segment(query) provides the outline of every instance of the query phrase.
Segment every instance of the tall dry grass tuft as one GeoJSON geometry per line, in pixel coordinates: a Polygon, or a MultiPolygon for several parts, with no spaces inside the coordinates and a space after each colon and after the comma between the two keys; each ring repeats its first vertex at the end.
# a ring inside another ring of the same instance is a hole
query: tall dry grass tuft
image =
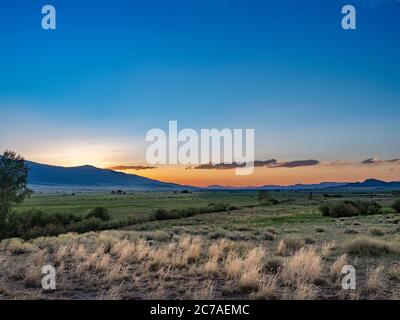
{"type": "Polygon", "coordinates": [[[110,253],[114,256],[116,256],[118,260],[122,263],[130,262],[131,261],[135,259],[135,256],[136,248],[135,244],[130,242],[127,240],[123,240],[121,241],[115,242],[112,246],[110,250],[110,253]]]}
{"type": "Polygon", "coordinates": [[[30,243],[29,243],[17,238],[12,238],[4,241],[6,249],[12,254],[15,255],[33,252],[34,251],[38,249],[37,247],[30,243]]]}
{"type": "Polygon", "coordinates": [[[212,257],[204,264],[203,268],[206,273],[214,274],[218,273],[219,270],[218,259],[217,257],[212,257]]]}
{"type": "Polygon", "coordinates": [[[234,250],[231,250],[228,254],[227,258],[226,258],[224,270],[229,278],[239,278],[242,272],[243,268],[243,259],[239,257],[238,253],[234,250]]]}
{"type": "Polygon", "coordinates": [[[281,276],[284,281],[288,283],[312,282],[320,276],[322,268],[321,263],[321,259],[314,247],[306,248],[302,248],[293,255],[286,260],[281,271],[281,276]]]}
{"type": "Polygon", "coordinates": [[[343,267],[349,264],[349,262],[347,254],[344,254],[339,257],[336,260],[332,265],[330,269],[330,274],[334,281],[338,281],[340,278],[343,267]]]}
{"type": "Polygon", "coordinates": [[[48,258],[48,250],[46,249],[42,249],[36,252],[31,256],[31,260],[34,265],[42,267],[45,263],[48,258]]]}
{"type": "Polygon", "coordinates": [[[26,268],[24,278],[24,283],[27,288],[36,288],[40,287],[41,283],[41,278],[42,280],[41,273],[41,268],[39,268],[31,265],[26,268]]]}
{"type": "Polygon", "coordinates": [[[200,257],[202,249],[202,245],[201,238],[197,237],[196,237],[192,239],[185,253],[187,261],[190,263],[195,261],[200,257]]]}
{"type": "Polygon", "coordinates": [[[346,242],[344,246],[345,251],[349,254],[353,255],[366,256],[379,256],[389,254],[395,254],[400,252],[399,248],[395,244],[391,243],[381,240],[364,236],[359,237],[346,242]]]}
{"type": "Polygon", "coordinates": [[[337,242],[333,241],[324,244],[321,249],[321,253],[322,257],[327,258],[329,258],[332,254],[336,248],[336,243],[337,242]]]}
{"type": "Polygon", "coordinates": [[[214,258],[218,258],[216,259],[222,258],[226,249],[235,247],[234,246],[234,244],[232,241],[225,239],[221,239],[217,242],[213,242],[210,247],[208,253],[209,257],[214,258]]]}
{"type": "Polygon", "coordinates": [[[287,236],[281,240],[278,245],[277,252],[278,255],[285,256],[293,254],[295,252],[301,248],[305,245],[305,241],[303,238],[296,236],[287,236]]]}
{"type": "Polygon", "coordinates": [[[259,290],[251,295],[252,298],[262,300],[266,300],[275,299],[277,296],[278,282],[279,278],[275,275],[267,275],[262,278],[262,280],[259,285],[259,290]]]}
{"type": "Polygon", "coordinates": [[[317,296],[317,294],[316,287],[311,284],[303,282],[300,282],[297,286],[295,290],[293,292],[293,296],[292,296],[294,300],[314,300],[317,296]]]}
{"type": "Polygon", "coordinates": [[[228,277],[229,278],[238,280],[239,286],[242,289],[257,289],[261,284],[263,277],[262,273],[263,265],[263,261],[266,254],[264,249],[260,248],[253,248],[244,255],[244,257],[240,257],[238,253],[234,249],[229,252],[226,260],[224,269],[228,277]]]}
{"type": "Polygon", "coordinates": [[[367,273],[367,277],[366,286],[367,291],[371,293],[378,293],[383,288],[384,284],[385,277],[384,270],[384,265],[380,265],[374,269],[369,269],[367,273]]]}

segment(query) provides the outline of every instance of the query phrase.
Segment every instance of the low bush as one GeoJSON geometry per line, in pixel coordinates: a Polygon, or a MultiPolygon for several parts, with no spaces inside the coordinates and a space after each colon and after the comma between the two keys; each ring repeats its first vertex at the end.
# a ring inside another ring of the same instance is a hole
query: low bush
{"type": "Polygon", "coordinates": [[[396,200],[392,205],[392,208],[397,212],[395,213],[400,213],[400,199],[396,200]]]}
{"type": "Polygon", "coordinates": [[[107,221],[111,220],[111,216],[106,208],[100,207],[95,207],[86,217],[87,219],[94,218],[95,218],[99,219],[103,221],[107,221]]]}
{"type": "MultiPolygon", "coordinates": [[[[166,220],[184,218],[207,213],[220,212],[232,210],[232,207],[228,204],[220,204],[212,203],[205,207],[195,208],[173,209],[172,210],[160,209],[153,211],[152,218],[155,220],[166,220]]],[[[235,206],[233,209],[237,209],[235,206]]]]}
{"type": "Polygon", "coordinates": [[[374,236],[383,236],[385,234],[384,230],[381,230],[383,229],[376,227],[371,228],[369,229],[369,233],[374,236]]]}
{"type": "Polygon", "coordinates": [[[397,248],[392,244],[385,241],[367,237],[363,236],[364,237],[359,237],[349,241],[344,245],[345,252],[349,254],[363,256],[379,256],[389,254],[394,254],[399,252],[397,248]]]}
{"type": "Polygon", "coordinates": [[[278,200],[270,195],[268,191],[264,190],[260,190],[258,194],[258,200],[261,206],[262,205],[275,205],[280,203],[279,200],[278,200]]]}
{"type": "Polygon", "coordinates": [[[128,219],[120,221],[109,221],[110,217],[107,211],[104,211],[103,208],[96,208],[85,217],[78,216],[71,214],[64,213],[46,214],[39,210],[34,209],[19,213],[15,213],[10,214],[7,223],[1,233],[1,238],[4,239],[14,237],[22,238],[26,240],[42,236],[55,236],[63,233],[72,232],[84,233],[84,232],[119,228],[133,223],[128,219]]]}
{"type": "Polygon", "coordinates": [[[339,202],[331,204],[326,204],[322,205],[319,209],[321,213],[325,216],[333,217],[337,218],[342,217],[349,217],[363,215],[373,215],[382,213],[382,206],[376,202],[372,201],[373,202],[361,201],[355,201],[347,200],[345,201],[339,202]]]}

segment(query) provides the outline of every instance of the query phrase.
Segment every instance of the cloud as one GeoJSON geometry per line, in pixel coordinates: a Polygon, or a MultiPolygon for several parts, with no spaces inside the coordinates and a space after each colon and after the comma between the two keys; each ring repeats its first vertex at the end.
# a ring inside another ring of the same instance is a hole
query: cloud
{"type": "Polygon", "coordinates": [[[329,161],[321,163],[325,166],[332,167],[339,167],[346,166],[354,164],[353,163],[345,161],[333,160],[335,161],[329,161]]]}
{"type": "MultiPolygon", "coordinates": [[[[274,159],[270,159],[268,160],[258,160],[254,161],[254,167],[280,168],[292,168],[308,166],[313,166],[318,165],[321,161],[311,159],[309,160],[282,161],[274,159]]],[[[212,163],[199,165],[194,167],[189,167],[186,169],[191,169],[214,170],[227,170],[232,169],[241,168],[245,167],[246,163],[238,163],[234,162],[230,164],[227,163],[213,164],[212,163]]]]}
{"type": "Polygon", "coordinates": [[[155,169],[158,167],[149,166],[145,166],[140,165],[136,166],[114,166],[107,169],[120,171],[135,170],[137,171],[142,170],[155,169]]]}
{"type": "Polygon", "coordinates": [[[382,160],[378,158],[369,158],[367,159],[362,161],[361,164],[364,165],[375,165],[388,164],[392,164],[399,163],[400,165],[400,159],[394,159],[382,160]]]}
{"type": "Polygon", "coordinates": [[[312,166],[318,165],[321,162],[317,160],[309,159],[311,160],[304,160],[288,161],[277,165],[276,167],[293,168],[297,167],[312,166]]]}

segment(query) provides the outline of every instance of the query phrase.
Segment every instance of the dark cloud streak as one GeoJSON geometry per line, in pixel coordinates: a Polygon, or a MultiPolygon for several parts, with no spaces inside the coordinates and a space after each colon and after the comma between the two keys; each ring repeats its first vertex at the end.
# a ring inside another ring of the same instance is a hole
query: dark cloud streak
{"type": "MultiPolygon", "coordinates": [[[[293,168],[309,166],[315,166],[320,164],[320,161],[312,159],[308,160],[302,160],[288,161],[280,162],[275,159],[271,159],[267,160],[258,160],[254,161],[254,167],[280,168],[293,168]]],[[[234,162],[230,164],[226,163],[214,164],[210,163],[188,168],[189,169],[215,170],[226,170],[246,167],[244,163],[236,163],[234,162]]]]}

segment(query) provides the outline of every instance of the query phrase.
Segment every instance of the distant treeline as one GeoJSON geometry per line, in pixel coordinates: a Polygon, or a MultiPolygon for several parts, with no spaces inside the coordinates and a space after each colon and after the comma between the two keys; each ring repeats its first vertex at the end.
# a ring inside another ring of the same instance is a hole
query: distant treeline
{"type": "Polygon", "coordinates": [[[52,214],[33,209],[20,213],[13,212],[9,215],[7,223],[3,227],[0,233],[0,239],[15,237],[21,238],[26,240],[42,236],[54,236],[65,233],[72,232],[83,233],[91,231],[96,231],[112,229],[116,229],[140,223],[158,220],[178,219],[206,213],[219,212],[238,209],[227,204],[210,203],[207,207],[164,210],[166,209],[159,209],[146,216],[136,216],[121,220],[111,220],[111,216],[106,208],[100,207],[95,208],[84,216],[80,216],[68,213],[60,213],[52,214]]]}

